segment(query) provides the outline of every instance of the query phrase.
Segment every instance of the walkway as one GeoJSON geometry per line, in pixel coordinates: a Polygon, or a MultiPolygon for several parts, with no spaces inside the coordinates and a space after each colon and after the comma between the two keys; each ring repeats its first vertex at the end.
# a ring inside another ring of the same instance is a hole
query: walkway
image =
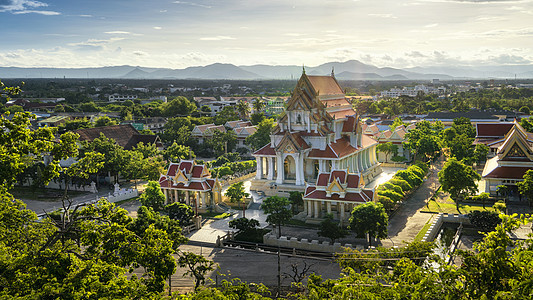
{"type": "Polygon", "coordinates": [[[429,213],[422,213],[421,210],[425,207],[427,199],[428,199],[432,196],[439,185],[438,180],[438,173],[442,168],[443,161],[439,160],[432,165],[430,169],[430,173],[428,177],[418,189],[405,201],[394,215],[389,221],[388,232],[388,238],[381,241],[382,245],[386,247],[397,246],[407,243],[412,242],[416,236],[426,223],[433,215],[429,213]]]}

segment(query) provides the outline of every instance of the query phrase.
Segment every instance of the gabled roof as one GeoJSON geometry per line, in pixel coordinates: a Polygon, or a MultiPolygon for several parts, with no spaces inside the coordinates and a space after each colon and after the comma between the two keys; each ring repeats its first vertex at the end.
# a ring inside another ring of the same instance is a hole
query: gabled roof
{"type": "Polygon", "coordinates": [[[210,124],[200,125],[194,126],[196,127],[192,130],[194,131],[198,131],[202,133],[202,135],[205,131],[206,130],[210,127],[215,126],[216,125],[212,123],[210,124]]]}
{"type": "Polygon", "coordinates": [[[374,191],[367,189],[359,189],[360,177],[358,174],[349,173],[345,170],[332,170],[334,171],[319,174],[315,185],[308,185],[305,190],[303,198],[306,200],[322,200],[331,201],[350,202],[363,203],[373,201],[374,197],[374,191]]]}
{"type": "Polygon", "coordinates": [[[96,138],[99,138],[101,133],[105,135],[107,138],[115,140],[117,144],[123,147],[127,150],[130,150],[140,142],[147,143],[154,143],[159,146],[158,143],[160,144],[158,136],[152,135],[143,135],[138,132],[132,125],[128,124],[121,125],[116,125],[82,129],[75,130],[74,132],[80,135],[79,141],[92,141],[96,138]]]}
{"type": "MultiPolygon", "coordinates": [[[[338,95],[342,94],[344,98],[344,93],[342,89],[335,78],[336,77],[330,76],[315,76],[307,75],[307,77],[310,82],[312,87],[317,94],[322,95],[338,95]]],[[[301,76],[306,76],[305,74],[301,76]]]]}
{"type": "Polygon", "coordinates": [[[276,148],[277,149],[281,149],[281,151],[286,151],[291,152],[286,149],[293,148],[294,148],[293,151],[299,151],[304,150],[310,148],[308,144],[305,141],[300,135],[296,133],[292,133],[285,131],[285,134],[276,148]]]}
{"type": "Polygon", "coordinates": [[[505,136],[515,124],[511,123],[476,123],[476,138],[501,138],[505,136]]]}
{"type": "Polygon", "coordinates": [[[262,156],[275,156],[276,154],[275,149],[271,147],[271,143],[269,143],[253,153],[254,157],[255,155],[262,156]]]}

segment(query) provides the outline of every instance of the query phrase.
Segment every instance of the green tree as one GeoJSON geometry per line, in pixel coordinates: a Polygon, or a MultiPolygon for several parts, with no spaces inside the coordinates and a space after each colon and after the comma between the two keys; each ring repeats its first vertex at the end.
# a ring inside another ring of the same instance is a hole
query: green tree
{"type": "Polygon", "coordinates": [[[149,181],[143,193],[140,198],[142,205],[153,208],[156,212],[162,210],[165,200],[165,196],[161,190],[159,184],[159,182],[155,181],[149,181]]]}
{"type": "Polygon", "coordinates": [[[142,153],[134,151],[126,151],[126,165],[122,168],[121,172],[121,176],[125,179],[134,180],[135,184],[135,188],[137,189],[137,179],[142,178],[144,173],[145,165],[144,158],[142,153]]]}
{"type": "Polygon", "coordinates": [[[398,117],[394,119],[392,124],[389,126],[391,131],[393,131],[397,128],[395,127],[402,126],[406,126],[407,124],[403,122],[403,120],[399,117],[398,117]]]}
{"type": "Polygon", "coordinates": [[[95,152],[103,154],[105,158],[104,166],[101,171],[105,172],[115,177],[115,183],[118,179],[118,174],[128,163],[128,152],[121,146],[117,144],[115,140],[107,138],[102,132],[99,137],[90,142],[82,142],[81,153],[81,157],[85,156],[85,153],[90,152],[95,152]]]}
{"type": "Polygon", "coordinates": [[[473,159],[478,162],[485,161],[489,152],[489,147],[483,144],[476,144],[473,151],[473,159]]]}
{"type": "Polygon", "coordinates": [[[238,218],[230,221],[229,223],[229,227],[232,228],[236,229],[242,232],[249,232],[254,230],[261,224],[255,219],[249,219],[242,217],[244,218],[238,218]]]}
{"type": "Polygon", "coordinates": [[[224,106],[222,110],[218,112],[214,118],[214,123],[218,125],[222,125],[229,121],[235,121],[240,119],[238,111],[232,106],[224,106]]]}
{"type": "Polygon", "coordinates": [[[260,112],[256,112],[251,115],[250,121],[253,125],[257,125],[263,121],[266,117],[265,117],[264,113],[260,112]]]}
{"type": "Polygon", "coordinates": [[[168,161],[173,162],[178,162],[182,160],[187,160],[194,159],[196,156],[192,150],[188,146],[184,146],[175,142],[172,145],[163,151],[163,158],[168,161]]]}
{"type": "Polygon", "coordinates": [[[270,224],[278,227],[278,238],[281,237],[281,226],[291,219],[292,214],[289,208],[290,203],[288,199],[283,197],[275,196],[271,196],[264,200],[261,207],[265,214],[268,214],[266,221],[270,224]]]}
{"type": "Polygon", "coordinates": [[[193,210],[190,206],[183,203],[180,203],[176,202],[165,206],[165,210],[168,214],[169,218],[173,220],[177,220],[179,222],[180,226],[185,226],[191,224],[192,219],[194,215],[194,211],[193,210]]]}
{"type": "Polygon", "coordinates": [[[243,119],[243,120],[248,118],[248,114],[251,112],[250,107],[247,102],[243,100],[239,100],[236,106],[236,109],[239,114],[240,118],[243,119]]]}
{"type": "Polygon", "coordinates": [[[368,234],[369,245],[371,246],[372,237],[381,238],[386,238],[387,236],[388,217],[384,208],[380,203],[369,202],[369,203],[362,204],[355,207],[351,214],[350,220],[350,229],[355,232],[359,236],[364,236],[368,234]]]}
{"type": "Polygon", "coordinates": [[[231,185],[225,192],[225,196],[229,198],[232,203],[237,203],[242,202],[243,204],[243,217],[245,217],[245,207],[244,202],[245,204],[244,198],[250,196],[249,193],[246,193],[244,187],[244,183],[242,182],[236,182],[231,185]]]}
{"type": "Polygon", "coordinates": [[[497,225],[501,223],[502,220],[499,217],[497,213],[486,211],[473,211],[467,215],[469,219],[471,224],[475,226],[482,231],[487,232],[494,231],[497,225]]]}
{"type": "Polygon", "coordinates": [[[520,193],[521,194],[527,198],[531,205],[532,202],[533,204],[533,170],[529,170],[524,174],[523,179],[523,181],[517,183],[517,186],[520,193]]]}
{"type": "Polygon", "coordinates": [[[246,138],[246,144],[250,146],[253,150],[257,150],[270,143],[270,136],[274,127],[274,121],[271,119],[264,119],[257,127],[257,131],[252,134],[246,138]]]}
{"type": "Polygon", "coordinates": [[[60,113],[65,112],[65,107],[62,105],[61,104],[57,104],[54,108],[54,112],[56,113],[60,113]]]}
{"type": "Polygon", "coordinates": [[[184,116],[188,116],[197,110],[196,105],[183,96],[180,96],[162,105],[162,112],[164,116],[169,117],[184,116]]]}
{"type": "Polygon", "coordinates": [[[523,113],[527,115],[531,114],[530,113],[530,108],[527,106],[522,106],[519,110],[519,112],[523,113]]]}
{"type": "Polygon", "coordinates": [[[237,144],[236,132],[232,131],[223,132],[218,130],[215,130],[213,135],[210,139],[206,140],[205,144],[215,152],[215,156],[220,156],[226,153],[232,152],[237,144]]]}
{"type": "Polygon", "coordinates": [[[263,99],[259,97],[258,97],[253,101],[252,106],[255,112],[255,113],[262,112],[264,109],[266,105],[263,99]]]}
{"type": "Polygon", "coordinates": [[[320,223],[320,225],[318,233],[319,236],[322,236],[330,239],[330,244],[334,244],[337,239],[346,237],[348,233],[349,232],[342,227],[337,223],[338,222],[333,221],[333,215],[331,214],[327,214],[325,219],[320,223]]]}
{"type": "Polygon", "coordinates": [[[303,193],[301,192],[295,191],[291,191],[290,193],[289,191],[289,196],[288,200],[290,201],[293,214],[295,214],[299,211],[298,210],[299,207],[304,205],[303,197],[303,193]]]}
{"type": "Polygon", "coordinates": [[[94,123],[94,127],[99,127],[108,126],[117,125],[117,122],[109,117],[107,116],[100,116],[94,123]]]}
{"type": "Polygon", "coordinates": [[[159,151],[154,143],[150,143],[144,144],[143,142],[139,142],[136,146],[132,148],[132,150],[141,154],[145,159],[151,157],[158,155],[160,151],[159,151]]]}
{"type": "Polygon", "coordinates": [[[438,173],[439,181],[443,191],[450,193],[450,197],[455,201],[458,209],[460,198],[476,193],[478,189],[477,183],[482,177],[474,171],[472,167],[468,166],[454,158],[451,158],[445,163],[443,169],[438,173]]]}
{"type": "Polygon", "coordinates": [[[379,151],[384,153],[386,162],[388,162],[388,159],[389,155],[393,154],[396,155],[398,154],[398,145],[396,145],[391,142],[387,142],[387,143],[378,144],[377,149],[379,151]]]}
{"type": "Polygon", "coordinates": [[[404,142],[404,146],[412,151],[415,155],[415,162],[420,157],[424,160],[436,157],[441,149],[440,144],[440,140],[439,135],[442,128],[442,123],[437,122],[433,125],[428,121],[421,121],[416,124],[416,128],[410,130],[406,135],[406,142],[404,142]]]}
{"type": "Polygon", "coordinates": [[[207,273],[215,269],[215,263],[207,259],[200,255],[195,254],[191,252],[182,252],[179,254],[178,265],[183,268],[189,268],[183,275],[192,277],[195,281],[195,290],[198,290],[199,286],[205,282],[207,273]]]}
{"type": "Polygon", "coordinates": [[[98,112],[102,110],[92,101],[90,102],[81,103],[79,106],[80,110],[84,112],[98,112]]]}

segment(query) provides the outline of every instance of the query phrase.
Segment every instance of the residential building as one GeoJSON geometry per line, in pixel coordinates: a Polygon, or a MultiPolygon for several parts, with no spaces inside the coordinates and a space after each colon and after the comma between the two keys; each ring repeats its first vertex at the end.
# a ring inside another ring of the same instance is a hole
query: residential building
{"type": "Polygon", "coordinates": [[[99,127],[82,129],[75,130],[74,133],[80,134],[79,141],[92,141],[96,138],[100,138],[100,134],[104,134],[107,138],[115,140],[118,145],[122,146],[125,150],[130,150],[141,142],[145,144],[155,144],[158,148],[162,149],[163,146],[158,135],[145,135],[141,134],[130,124],[124,124],[122,125],[116,125],[99,127]]]}

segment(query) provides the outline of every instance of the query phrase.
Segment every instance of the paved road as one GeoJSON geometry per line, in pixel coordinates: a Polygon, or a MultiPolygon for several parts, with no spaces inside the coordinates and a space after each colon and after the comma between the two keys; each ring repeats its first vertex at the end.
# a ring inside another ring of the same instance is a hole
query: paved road
{"type": "Polygon", "coordinates": [[[386,247],[399,246],[408,242],[412,242],[416,236],[430,218],[432,218],[434,214],[420,212],[426,206],[426,200],[432,196],[439,185],[438,180],[438,173],[442,167],[442,161],[438,161],[430,167],[430,174],[420,187],[413,193],[409,199],[405,201],[393,217],[389,220],[388,233],[388,238],[381,241],[382,245],[386,247]]]}

